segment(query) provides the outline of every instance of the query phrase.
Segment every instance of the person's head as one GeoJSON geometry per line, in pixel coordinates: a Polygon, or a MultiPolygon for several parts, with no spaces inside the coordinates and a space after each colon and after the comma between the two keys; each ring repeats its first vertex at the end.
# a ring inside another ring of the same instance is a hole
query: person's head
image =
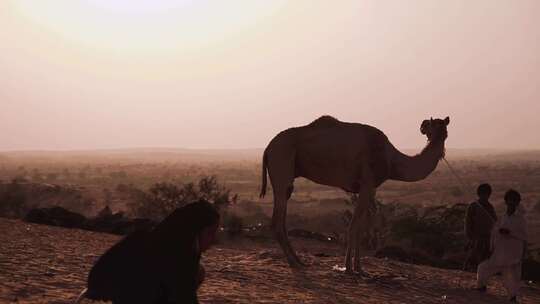
{"type": "Polygon", "coordinates": [[[478,197],[482,200],[488,200],[492,192],[492,189],[490,185],[486,183],[479,185],[477,189],[477,193],[478,197]]]}
{"type": "Polygon", "coordinates": [[[219,221],[218,221],[214,224],[206,227],[202,229],[200,233],[198,235],[199,248],[200,252],[203,252],[209,249],[214,242],[216,237],[217,232],[219,225],[219,221]]]}
{"type": "Polygon", "coordinates": [[[513,189],[511,189],[506,192],[504,197],[505,203],[507,207],[507,213],[510,215],[514,213],[519,205],[521,200],[521,196],[520,193],[513,189]]]}
{"type": "Polygon", "coordinates": [[[204,200],[200,200],[193,203],[188,204],[183,207],[179,208],[174,211],[160,223],[152,232],[155,237],[155,241],[158,242],[160,247],[169,247],[175,250],[191,250],[197,240],[200,253],[206,250],[211,246],[215,238],[215,235],[219,225],[220,216],[214,205],[204,200]]]}
{"type": "Polygon", "coordinates": [[[196,235],[198,242],[200,252],[204,252],[211,247],[215,240],[216,234],[219,227],[220,216],[214,205],[205,200],[202,199],[194,203],[189,204],[184,207],[187,212],[191,213],[192,218],[196,221],[194,228],[196,228],[196,235]]]}

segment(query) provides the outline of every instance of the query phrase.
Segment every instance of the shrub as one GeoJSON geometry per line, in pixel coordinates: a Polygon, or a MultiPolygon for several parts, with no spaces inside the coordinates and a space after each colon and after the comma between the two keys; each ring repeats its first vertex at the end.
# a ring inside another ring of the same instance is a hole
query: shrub
{"type": "Polygon", "coordinates": [[[540,201],[538,201],[533,207],[533,211],[537,213],[540,213],[540,201]]]}
{"type": "MultiPolygon", "coordinates": [[[[375,199],[375,204],[365,211],[370,213],[369,220],[367,224],[368,231],[361,231],[361,237],[360,242],[362,247],[366,249],[375,249],[381,241],[383,237],[385,227],[387,224],[385,205],[381,202],[375,199]]],[[[352,209],[346,210],[342,213],[342,221],[345,227],[344,231],[347,231],[353,217],[354,209],[360,202],[358,194],[350,194],[348,199],[345,201],[346,205],[352,206],[352,209]]],[[[338,232],[334,231],[334,236],[338,239],[343,240],[345,245],[347,238],[346,232],[342,237],[338,232]]]]}
{"type": "Polygon", "coordinates": [[[212,202],[219,209],[228,206],[232,201],[230,195],[230,190],[220,185],[215,176],[201,178],[197,184],[193,183],[179,184],[168,182],[162,182],[154,184],[147,192],[132,187],[128,190],[134,200],[130,205],[131,212],[135,217],[149,218],[153,220],[161,220],[175,209],[197,200],[203,199],[212,202]]]}
{"type": "Polygon", "coordinates": [[[27,207],[27,196],[21,183],[18,179],[14,179],[11,183],[5,185],[0,193],[0,216],[17,218],[23,216],[26,211],[27,207]]]}
{"type": "Polygon", "coordinates": [[[223,206],[226,206],[232,202],[236,203],[237,197],[236,193],[231,199],[230,194],[231,190],[224,187],[219,184],[217,178],[214,176],[208,176],[200,179],[198,183],[198,198],[204,199],[212,202],[219,208],[223,206]]]}
{"type": "Polygon", "coordinates": [[[450,194],[455,197],[459,197],[463,196],[464,193],[463,192],[461,189],[462,188],[456,187],[452,187],[450,191],[450,194]]]}
{"type": "Polygon", "coordinates": [[[436,257],[441,257],[446,253],[457,250],[461,250],[464,245],[465,239],[463,235],[463,221],[466,209],[466,204],[458,204],[450,207],[441,206],[426,208],[422,214],[412,215],[400,218],[394,221],[391,227],[391,237],[395,240],[409,240],[412,248],[420,249],[436,257]]]}
{"type": "MultiPolygon", "coordinates": [[[[463,230],[463,222],[467,208],[467,204],[458,204],[451,206],[440,206],[420,208],[410,205],[404,205],[396,203],[386,204],[376,200],[373,213],[369,216],[368,231],[362,231],[361,243],[364,248],[368,249],[395,248],[407,253],[407,258],[414,262],[418,260],[409,257],[421,253],[426,256],[417,261],[439,267],[454,267],[446,259],[450,256],[462,254],[465,243],[465,238],[463,230]]],[[[345,210],[342,214],[342,220],[346,230],[354,213],[350,210],[345,210]]],[[[350,206],[356,206],[359,202],[357,195],[352,194],[346,202],[350,206]]],[[[346,237],[337,236],[346,242],[346,237]]]]}
{"type": "Polygon", "coordinates": [[[226,213],[223,217],[222,222],[224,230],[231,236],[236,236],[242,233],[244,226],[243,219],[239,216],[235,214],[230,213],[226,213]]]}

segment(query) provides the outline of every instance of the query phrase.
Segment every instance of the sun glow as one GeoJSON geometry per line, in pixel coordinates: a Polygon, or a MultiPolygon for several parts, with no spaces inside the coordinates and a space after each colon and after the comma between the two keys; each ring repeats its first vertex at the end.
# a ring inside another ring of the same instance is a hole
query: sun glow
{"type": "Polygon", "coordinates": [[[451,147],[539,148],[540,137],[523,133],[523,129],[540,129],[539,61],[540,47],[540,0],[486,1],[268,0],[0,0],[0,130],[10,130],[1,134],[0,149],[60,149],[105,148],[149,146],[207,148],[264,147],[276,133],[288,127],[302,125],[326,113],[345,121],[356,121],[380,127],[397,147],[423,147],[425,138],[417,131],[419,123],[427,117],[451,117],[454,122],[449,140],[451,147]],[[505,121],[504,127],[493,126],[494,121],[505,121]]]}
{"type": "Polygon", "coordinates": [[[227,39],[232,39],[239,33],[250,30],[259,22],[279,10],[285,1],[261,1],[255,0],[243,1],[179,0],[78,0],[63,0],[41,1],[19,0],[12,3],[20,14],[26,17],[30,22],[38,24],[43,30],[50,31],[67,39],[94,49],[128,50],[134,52],[153,50],[178,50],[195,49],[215,44],[227,39]]]}

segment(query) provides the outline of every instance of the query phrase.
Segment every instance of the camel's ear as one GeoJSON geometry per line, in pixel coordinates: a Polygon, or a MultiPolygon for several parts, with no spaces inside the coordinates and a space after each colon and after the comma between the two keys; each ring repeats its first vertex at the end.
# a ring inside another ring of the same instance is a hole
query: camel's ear
{"type": "Polygon", "coordinates": [[[426,129],[429,124],[430,124],[430,120],[424,120],[421,125],[421,129],[420,127],[421,134],[426,134],[427,130],[426,129]]]}
{"type": "Polygon", "coordinates": [[[450,120],[448,116],[444,119],[444,122],[446,126],[449,125],[450,120]]]}

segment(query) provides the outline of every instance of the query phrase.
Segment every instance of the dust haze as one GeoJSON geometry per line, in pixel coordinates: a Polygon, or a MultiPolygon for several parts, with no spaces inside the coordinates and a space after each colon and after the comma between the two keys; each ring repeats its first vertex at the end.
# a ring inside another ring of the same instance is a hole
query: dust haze
{"type": "Polygon", "coordinates": [[[500,277],[495,279],[486,296],[471,292],[476,275],[462,267],[467,255],[463,221],[468,204],[476,199],[476,186],[488,182],[493,188],[491,200],[498,215],[505,213],[504,194],[510,188],[520,191],[530,234],[523,275],[523,303],[540,303],[540,119],[540,0],[422,1],[242,1],[139,1],[5,0],[0,2],[0,229],[0,303],[71,303],[85,285],[88,272],[97,259],[123,235],[152,227],[177,208],[199,199],[211,201],[221,213],[216,246],[202,258],[209,275],[197,294],[203,303],[442,303],[506,303],[500,277]],[[301,259],[309,265],[304,271],[291,270],[275,236],[273,194],[260,198],[265,148],[278,132],[307,124],[324,115],[379,128],[399,151],[414,156],[435,141],[441,157],[433,157],[436,167],[426,178],[416,182],[385,181],[377,190],[369,230],[361,233],[361,261],[369,277],[345,275],[343,263],[355,211],[362,203],[356,194],[297,177],[286,214],[286,231],[301,259]],[[431,138],[432,118],[452,118],[447,130],[431,138]]]}

